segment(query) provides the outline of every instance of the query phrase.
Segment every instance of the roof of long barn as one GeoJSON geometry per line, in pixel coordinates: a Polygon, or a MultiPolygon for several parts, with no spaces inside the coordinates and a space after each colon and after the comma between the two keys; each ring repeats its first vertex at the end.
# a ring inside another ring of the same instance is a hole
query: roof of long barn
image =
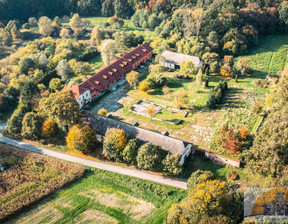
{"type": "Polygon", "coordinates": [[[86,112],[89,120],[90,125],[95,129],[97,134],[105,136],[106,131],[110,128],[116,128],[124,130],[130,138],[135,138],[139,140],[143,143],[149,142],[153,144],[161,146],[165,150],[173,154],[177,154],[182,155],[185,151],[186,148],[190,143],[171,137],[163,135],[159,133],[138,127],[134,126],[130,124],[119,121],[95,114],[96,113],[86,112]]]}
{"type": "Polygon", "coordinates": [[[77,100],[79,96],[88,90],[97,92],[101,92],[106,89],[112,84],[123,77],[126,74],[132,70],[131,64],[146,56],[149,53],[153,51],[153,49],[147,43],[143,43],[145,44],[140,45],[129,52],[125,52],[120,58],[116,58],[109,66],[105,67],[99,71],[94,75],[90,77],[81,83],[73,86],[68,90],[73,94],[75,100],[77,100]]]}

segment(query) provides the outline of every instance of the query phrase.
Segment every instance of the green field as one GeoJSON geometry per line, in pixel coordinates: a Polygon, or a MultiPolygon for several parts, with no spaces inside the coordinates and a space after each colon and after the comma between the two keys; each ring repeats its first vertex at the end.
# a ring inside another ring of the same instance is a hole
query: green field
{"type": "Polygon", "coordinates": [[[60,191],[54,194],[45,200],[26,210],[21,216],[9,221],[8,223],[76,223],[163,223],[164,220],[172,203],[177,203],[187,195],[186,191],[158,184],[105,171],[93,169],[89,169],[82,178],[60,191]]]}
{"type": "Polygon", "coordinates": [[[258,46],[249,50],[247,54],[236,58],[236,62],[240,58],[244,57],[250,59],[250,66],[254,71],[253,73],[260,78],[265,78],[268,73],[274,76],[278,72],[283,70],[285,65],[288,63],[288,55],[287,57],[288,49],[288,36],[284,35],[271,35],[260,38],[258,46]]]}

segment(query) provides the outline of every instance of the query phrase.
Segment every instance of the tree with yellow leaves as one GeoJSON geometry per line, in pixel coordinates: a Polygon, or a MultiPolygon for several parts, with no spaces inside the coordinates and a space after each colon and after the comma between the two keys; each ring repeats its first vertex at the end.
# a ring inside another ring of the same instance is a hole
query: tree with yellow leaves
{"type": "Polygon", "coordinates": [[[107,116],[107,110],[103,108],[101,109],[96,113],[102,116],[107,116]]]}
{"type": "Polygon", "coordinates": [[[157,111],[154,105],[150,105],[152,106],[148,106],[145,110],[145,111],[149,116],[151,119],[151,121],[154,115],[155,115],[157,111]]]}
{"type": "Polygon", "coordinates": [[[136,90],[136,85],[138,84],[140,76],[139,72],[133,71],[132,71],[126,75],[126,79],[130,86],[135,88],[136,90]]]}
{"type": "Polygon", "coordinates": [[[92,152],[95,147],[97,143],[97,140],[95,130],[91,129],[88,125],[74,125],[70,130],[66,138],[67,146],[70,150],[78,150],[84,153],[85,154],[92,152]]]}
{"type": "Polygon", "coordinates": [[[51,120],[45,120],[42,125],[41,130],[41,136],[45,138],[47,138],[51,137],[55,135],[57,131],[57,125],[55,121],[51,120]]]}
{"type": "Polygon", "coordinates": [[[144,92],[148,91],[149,90],[149,86],[146,82],[142,81],[139,85],[139,90],[143,91],[144,92]]]}
{"type": "Polygon", "coordinates": [[[123,131],[125,130],[115,128],[111,128],[106,131],[104,144],[103,145],[103,155],[111,159],[120,160],[122,159],[122,154],[128,140],[128,135],[123,131]]]}
{"type": "Polygon", "coordinates": [[[242,209],[242,203],[239,198],[235,195],[229,193],[227,187],[226,182],[218,180],[206,180],[208,181],[199,184],[189,191],[188,197],[181,202],[181,203],[173,205],[169,211],[167,219],[167,224],[182,223],[212,223],[208,221],[217,220],[216,224],[217,223],[237,223],[241,222],[242,217],[237,210],[242,209]],[[220,222],[224,220],[227,222],[220,222]]]}

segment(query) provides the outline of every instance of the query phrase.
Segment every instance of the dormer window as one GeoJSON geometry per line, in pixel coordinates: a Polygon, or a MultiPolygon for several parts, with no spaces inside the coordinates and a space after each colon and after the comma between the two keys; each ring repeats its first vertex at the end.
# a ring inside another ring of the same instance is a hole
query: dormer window
{"type": "Polygon", "coordinates": [[[146,49],[142,49],[143,52],[147,52],[147,50],[146,49]]]}
{"type": "Polygon", "coordinates": [[[111,72],[108,72],[109,75],[113,75],[113,72],[109,71],[111,72]]]}
{"type": "Polygon", "coordinates": [[[129,64],[125,61],[122,63],[125,65],[129,64]]]}
{"type": "Polygon", "coordinates": [[[117,69],[112,69],[113,72],[117,72],[117,69]]]}
{"type": "Polygon", "coordinates": [[[103,78],[106,80],[108,77],[104,75],[103,74],[103,78]]]}
{"type": "Polygon", "coordinates": [[[138,53],[134,54],[138,57],[140,56],[138,53]]]}
{"type": "Polygon", "coordinates": [[[123,64],[119,64],[121,65],[119,66],[123,68],[125,66],[123,64]]]}
{"type": "Polygon", "coordinates": [[[99,81],[95,81],[95,84],[98,85],[99,85],[99,81]]]}
{"type": "Polygon", "coordinates": [[[128,59],[129,62],[132,62],[132,59],[128,59]]]}

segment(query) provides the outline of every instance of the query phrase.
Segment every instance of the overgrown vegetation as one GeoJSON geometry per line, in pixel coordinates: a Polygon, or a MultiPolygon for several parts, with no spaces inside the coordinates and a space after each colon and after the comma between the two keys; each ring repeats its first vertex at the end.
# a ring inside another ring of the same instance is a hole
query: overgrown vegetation
{"type": "Polygon", "coordinates": [[[0,157],[8,169],[0,174],[0,199],[1,203],[0,208],[0,221],[14,214],[23,208],[33,203],[54,192],[69,183],[82,176],[85,170],[80,166],[64,162],[17,148],[17,149],[6,145],[0,144],[0,157]]]}

